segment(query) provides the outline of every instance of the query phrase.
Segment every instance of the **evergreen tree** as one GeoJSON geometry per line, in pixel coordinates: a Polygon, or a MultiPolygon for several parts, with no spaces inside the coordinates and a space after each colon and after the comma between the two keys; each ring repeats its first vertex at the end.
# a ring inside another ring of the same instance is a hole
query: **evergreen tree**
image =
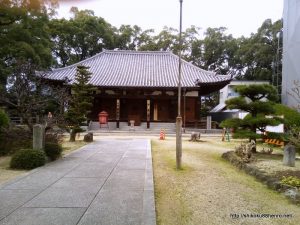
{"type": "Polygon", "coordinates": [[[92,106],[92,101],[93,97],[92,94],[94,87],[88,83],[90,79],[92,74],[87,70],[90,68],[82,65],[78,65],[75,77],[75,81],[72,87],[72,96],[69,102],[69,106],[68,110],[65,115],[65,117],[67,124],[71,129],[70,136],[70,142],[74,141],[77,133],[83,130],[79,127],[87,120],[87,116],[89,113],[92,106]]]}
{"type": "Polygon", "coordinates": [[[256,138],[262,137],[262,136],[266,131],[266,125],[275,126],[280,124],[281,120],[280,118],[275,116],[271,118],[265,116],[272,115],[275,113],[274,105],[278,98],[277,92],[275,88],[271,85],[267,84],[261,85],[238,86],[234,89],[240,96],[233,98],[226,101],[226,104],[229,109],[239,109],[249,113],[244,119],[234,118],[225,120],[221,124],[222,127],[233,128],[234,132],[233,137],[236,138],[248,138],[252,140],[256,141],[256,138]],[[261,132],[261,134],[257,134],[257,130],[261,132]]]}
{"type": "Polygon", "coordinates": [[[4,110],[3,111],[0,107],[0,133],[2,128],[7,126],[9,123],[9,119],[7,115],[4,110]]]}
{"type": "Polygon", "coordinates": [[[36,76],[36,71],[40,71],[48,69],[51,65],[52,61],[50,37],[48,31],[48,26],[49,20],[48,9],[49,5],[46,6],[45,2],[55,1],[31,0],[1,0],[0,3],[0,90],[0,103],[6,106],[8,114],[19,116],[31,131],[33,124],[32,117],[44,115],[43,110],[47,104],[48,100],[43,88],[41,76],[36,76]]]}

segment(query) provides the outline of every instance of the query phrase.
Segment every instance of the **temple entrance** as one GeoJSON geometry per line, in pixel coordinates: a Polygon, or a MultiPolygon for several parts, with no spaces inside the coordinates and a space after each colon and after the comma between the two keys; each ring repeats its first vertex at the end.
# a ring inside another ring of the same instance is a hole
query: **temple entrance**
{"type": "Polygon", "coordinates": [[[135,126],[139,126],[140,125],[142,121],[146,121],[146,105],[147,103],[145,99],[121,99],[120,114],[121,118],[120,119],[124,121],[128,121],[133,120],[135,121],[135,126]]]}
{"type": "Polygon", "coordinates": [[[169,121],[171,117],[170,116],[171,107],[170,100],[154,100],[153,105],[153,120],[156,121],[169,121]]]}
{"type": "MultiPolygon", "coordinates": [[[[103,97],[96,97],[94,100],[94,106],[92,110],[91,117],[92,120],[97,121],[99,112],[106,111],[109,115],[108,119],[111,121],[129,122],[130,120],[134,120],[136,126],[140,126],[142,122],[174,122],[177,115],[177,100],[173,98],[171,99],[163,99],[158,96],[152,97],[145,96],[145,98],[126,96],[116,97],[116,98],[109,96],[105,96],[103,97]]],[[[198,107],[196,98],[186,97],[185,102],[182,99],[181,109],[182,115],[186,121],[197,121],[197,107],[198,107]]]]}

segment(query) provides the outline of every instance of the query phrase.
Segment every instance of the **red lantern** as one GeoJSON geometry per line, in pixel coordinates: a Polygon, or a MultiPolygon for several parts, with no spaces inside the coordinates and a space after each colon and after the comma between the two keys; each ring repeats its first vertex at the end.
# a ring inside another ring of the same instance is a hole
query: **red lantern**
{"type": "Polygon", "coordinates": [[[104,124],[107,125],[108,123],[108,113],[105,111],[103,111],[98,114],[98,115],[100,127],[102,127],[100,126],[104,124]]]}

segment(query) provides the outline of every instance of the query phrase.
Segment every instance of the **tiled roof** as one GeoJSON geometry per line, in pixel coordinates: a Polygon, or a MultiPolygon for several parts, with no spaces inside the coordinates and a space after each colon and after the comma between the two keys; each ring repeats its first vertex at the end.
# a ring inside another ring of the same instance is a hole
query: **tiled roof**
{"type": "MultiPolygon", "coordinates": [[[[117,50],[110,51],[106,50],[101,53],[73,65],[58,69],[55,69],[45,74],[45,78],[53,80],[62,80],[67,77],[72,83],[74,80],[77,65],[82,65],[90,67],[89,71],[93,74],[90,83],[95,86],[108,87],[159,87],[174,88],[178,86],[178,63],[179,57],[170,52],[156,51],[123,51],[117,50]]],[[[182,87],[184,88],[197,87],[197,82],[198,85],[218,83],[228,83],[232,78],[228,75],[217,75],[213,72],[203,70],[183,60],[182,63],[182,87]]]]}

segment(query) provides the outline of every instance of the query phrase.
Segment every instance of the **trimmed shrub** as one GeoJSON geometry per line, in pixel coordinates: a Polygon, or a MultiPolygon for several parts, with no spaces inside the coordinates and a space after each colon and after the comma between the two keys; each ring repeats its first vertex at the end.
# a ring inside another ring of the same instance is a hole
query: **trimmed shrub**
{"type": "Polygon", "coordinates": [[[29,149],[23,149],[17,152],[13,155],[10,163],[10,167],[16,169],[31,169],[42,166],[46,163],[46,156],[44,152],[44,151],[29,149]]]}
{"type": "Polygon", "coordinates": [[[46,142],[45,145],[45,150],[44,148],[45,153],[49,158],[52,162],[53,161],[57,159],[61,156],[63,150],[61,145],[56,143],[50,142],[46,142]]]}
{"type": "Polygon", "coordinates": [[[45,138],[45,142],[48,143],[52,143],[61,144],[63,140],[63,138],[62,134],[58,133],[60,132],[55,132],[47,133],[46,131],[45,138]]]}
{"type": "Polygon", "coordinates": [[[284,105],[280,104],[276,104],[274,107],[276,112],[276,115],[284,115],[284,117],[285,125],[289,127],[294,126],[300,126],[300,113],[296,111],[296,110],[284,105]]]}
{"type": "Polygon", "coordinates": [[[296,177],[292,176],[288,176],[288,177],[283,176],[282,181],[281,179],[281,184],[284,184],[288,185],[298,188],[300,188],[300,179],[296,177]]]}

